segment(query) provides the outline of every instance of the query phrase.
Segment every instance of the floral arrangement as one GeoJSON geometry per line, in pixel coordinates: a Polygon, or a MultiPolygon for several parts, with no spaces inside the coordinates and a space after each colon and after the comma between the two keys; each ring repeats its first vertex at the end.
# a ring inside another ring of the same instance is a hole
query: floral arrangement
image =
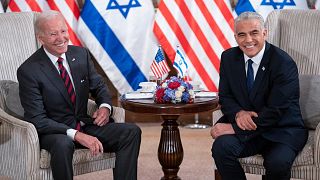
{"type": "Polygon", "coordinates": [[[175,103],[173,104],[180,103],[192,103],[194,100],[194,93],[192,85],[180,78],[173,76],[168,79],[164,80],[161,84],[157,86],[154,96],[154,101],[157,103],[175,103]]]}

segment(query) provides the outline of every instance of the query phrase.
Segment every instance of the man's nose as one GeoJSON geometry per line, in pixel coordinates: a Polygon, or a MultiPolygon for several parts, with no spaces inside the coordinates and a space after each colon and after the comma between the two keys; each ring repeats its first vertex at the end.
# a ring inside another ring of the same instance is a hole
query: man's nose
{"type": "Polygon", "coordinates": [[[251,35],[247,35],[245,39],[245,42],[251,42],[252,40],[252,39],[251,35]]]}

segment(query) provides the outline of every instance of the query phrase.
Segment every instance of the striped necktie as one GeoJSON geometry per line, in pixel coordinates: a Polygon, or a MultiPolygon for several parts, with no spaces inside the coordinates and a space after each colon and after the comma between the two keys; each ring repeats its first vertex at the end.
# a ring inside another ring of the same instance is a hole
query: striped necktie
{"type": "MultiPolygon", "coordinates": [[[[58,66],[60,74],[60,76],[62,79],[66,88],[71,101],[74,107],[75,107],[76,97],[75,93],[70,77],[68,73],[63,65],[63,58],[59,57],[57,63],[58,61],[58,66]]],[[[76,126],[76,130],[80,130],[81,128],[80,122],[77,121],[76,126]]]]}
{"type": "Polygon", "coordinates": [[[252,66],[253,62],[250,58],[248,61],[247,74],[247,87],[249,94],[253,86],[254,82],[254,75],[253,68],[252,66]]]}

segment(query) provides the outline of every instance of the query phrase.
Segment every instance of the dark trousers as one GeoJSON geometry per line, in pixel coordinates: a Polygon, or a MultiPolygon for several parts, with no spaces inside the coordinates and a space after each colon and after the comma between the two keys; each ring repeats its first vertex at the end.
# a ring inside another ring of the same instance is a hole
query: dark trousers
{"type": "Polygon", "coordinates": [[[223,180],[235,180],[235,176],[237,180],[244,180],[246,179],[244,171],[237,159],[254,155],[259,154],[263,155],[264,161],[263,165],[266,170],[266,179],[271,180],[289,180],[291,173],[291,168],[297,154],[294,150],[287,145],[270,141],[261,137],[257,137],[251,140],[246,142],[242,142],[234,135],[224,135],[217,138],[214,142],[212,146],[212,156],[214,159],[218,170],[223,180]]]}
{"type": "MultiPolygon", "coordinates": [[[[137,180],[137,161],[139,153],[141,138],[141,131],[139,127],[133,124],[121,123],[109,123],[104,126],[100,127],[95,125],[88,125],[83,127],[83,132],[90,135],[97,137],[101,142],[103,146],[105,152],[116,152],[116,160],[115,167],[113,171],[114,180],[137,180]]],[[[72,161],[73,155],[75,148],[75,142],[69,137],[65,134],[51,134],[49,135],[42,135],[40,138],[40,147],[49,151],[51,155],[51,167],[54,180],[73,180],[73,170],[72,161]]]]}

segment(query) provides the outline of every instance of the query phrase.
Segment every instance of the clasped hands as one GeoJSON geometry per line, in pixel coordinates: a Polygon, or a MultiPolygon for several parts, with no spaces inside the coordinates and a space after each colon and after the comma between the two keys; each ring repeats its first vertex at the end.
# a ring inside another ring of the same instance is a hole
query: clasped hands
{"type": "Polygon", "coordinates": [[[236,122],[238,127],[243,130],[256,130],[257,126],[254,122],[252,118],[253,117],[258,117],[258,114],[256,112],[252,111],[247,111],[241,110],[236,114],[235,119],[236,122]]]}
{"type": "MultiPolygon", "coordinates": [[[[254,122],[252,118],[253,117],[258,117],[258,115],[256,112],[252,111],[248,111],[240,110],[236,115],[235,120],[237,124],[238,127],[243,130],[256,130],[257,126],[254,122]]],[[[214,139],[222,135],[231,134],[235,134],[235,132],[231,124],[229,123],[216,123],[212,128],[210,132],[211,135],[214,139]]]]}
{"type": "MultiPolygon", "coordinates": [[[[94,155],[94,156],[104,152],[102,143],[95,137],[78,131],[75,136],[74,138],[77,142],[86,147],[90,150],[92,155],[94,155]]],[[[92,122],[98,126],[103,126],[109,122],[110,109],[109,111],[109,109],[105,107],[102,107],[93,113],[94,122],[92,122]]]]}

